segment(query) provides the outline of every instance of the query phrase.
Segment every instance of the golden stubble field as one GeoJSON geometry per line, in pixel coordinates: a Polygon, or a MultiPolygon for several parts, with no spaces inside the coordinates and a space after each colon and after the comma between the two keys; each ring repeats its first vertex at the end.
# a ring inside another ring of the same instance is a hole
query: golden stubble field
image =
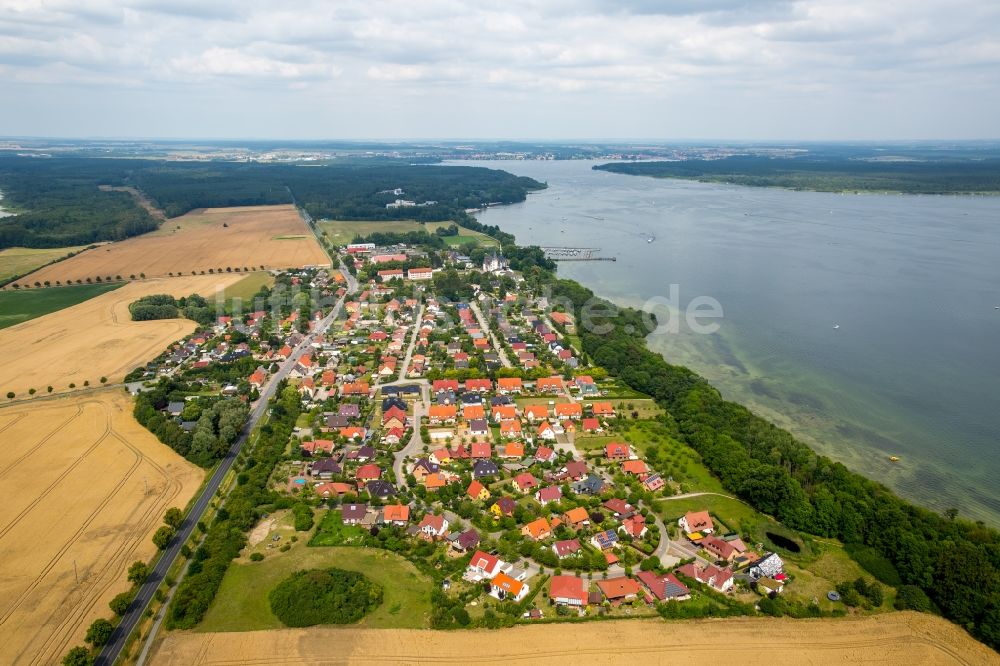
{"type": "Polygon", "coordinates": [[[206,633],[179,632],[168,635],[159,646],[151,663],[161,666],[214,666],[304,664],[525,664],[541,663],[574,666],[585,664],[730,664],[772,666],[796,666],[865,663],[905,666],[920,664],[998,664],[997,654],[969,637],[964,631],[940,618],[906,611],[856,619],[796,620],[785,618],[743,618],[666,622],[655,620],[618,621],[522,626],[510,629],[440,632],[421,630],[386,630],[324,627],[240,633],[206,633]]]}
{"type": "Polygon", "coordinates": [[[39,270],[19,280],[22,285],[48,281],[52,283],[91,279],[137,276],[158,277],[173,275],[191,275],[191,271],[225,270],[229,268],[296,268],[313,265],[329,265],[329,259],[292,205],[198,209],[178,218],[166,220],[156,232],[101,246],[39,270]]]}
{"type": "Polygon", "coordinates": [[[87,627],[95,618],[112,616],[107,603],[116,594],[127,589],[126,570],[135,559],[148,561],[156,551],[150,540],[168,507],[184,507],[201,483],[203,472],[160,443],[131,417],[132,401],[119,389],[107,389],[86,394],[19,403],[0,408],[0,534],[0,664],[57,664],[68,648],[81,643],[87,627]]]}
{"type": "Polygon", "coordinates": [[[195,330],[195,322],[183,319],[133,322],[128,311],[129,304],[144,295],[165,293],[178,297],[198,293],[210,299],[215,293],[241,279],[240,275],[229,274],[221,276],[197,276],[133,282],[79,304],[0,331],[0,347],[5,355],[0,367],[0,396],[12,391],[22,397],[33,387],[42,395],[51,384],[56,392],[69,390],[69,383],[75,383],[79,390],[85,380],[98,387],[101,376],[107,377],[109,382],[118,382],[130,371],[154,358],[170,345],[195,330]]]}

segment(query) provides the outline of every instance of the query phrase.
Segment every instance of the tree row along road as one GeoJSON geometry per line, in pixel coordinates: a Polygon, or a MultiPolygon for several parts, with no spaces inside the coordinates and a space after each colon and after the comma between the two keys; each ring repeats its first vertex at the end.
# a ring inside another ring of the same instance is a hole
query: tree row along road
{"type": "Polygon", "coordinates": [[[270,399],[274,396],[279,382],[286,378],[298,359],[318,334],[325,331],[340,314],[347,294],[352,294],[358,287],[352,276],[344,272],[348,285],[347,293],[338,300],[333,309],[297,346],[265,386],[240,434],[214,472],[179,528],[176,536],[161,555],[124,616],[94,663],[98,666],[109,666],[115,663],[120,656],[129,636],[139,624],[157,589],[176,560],[183,544],[189,540],[198,521],[200,520],[253,430],[267,412],[270,399]]]}

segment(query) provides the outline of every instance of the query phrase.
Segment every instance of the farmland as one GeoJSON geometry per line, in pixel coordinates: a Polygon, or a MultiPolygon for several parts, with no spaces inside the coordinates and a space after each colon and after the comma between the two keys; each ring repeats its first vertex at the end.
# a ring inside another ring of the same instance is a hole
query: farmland
{"type": "Polygon", "coordinates": [[[184,507],[201,482],[202,472],[172,452],[131,418],[131,401],[119,390],[109,389],[91,394],[0,407],[0,431],[6,444],[0,451],[0,491],[5,499],[0,509],[0,548],[5,555],[0,562],[0,663],[56,663],[69,646],[81,643],[86,628],[95,617],[108,617],[108,600],[129,587],[124,571],[136,559],[148,560],[156,550],[150,540],[167,507],[184,507]]]}
{"type": "Polygon", "coordinates": [[[5,328],[72,306],[109,291],[118,288],[121,284],[104,284],[100,285],[82,285],[69,287],[19,291],[0,291],[0,329],[5,328]]]}
{"type": "Polygon", "coordinates": [[[25,248],[17,247],[0,250],[0,283],[17,276],[23,275],[64,257],[71,253],[81,251],[86,246],[74,246],[59,248],[25,248]]]}
{"type": "Polygon", "coordinates": [[[261,267],[283,268],[330,264],[328,259],[292,205],[206,209],[193,211],[179,218],[165,221],[157,231],[95,248],[53,265],[41,269],[18,281],[21,285],[48,281],[53,284],[79,280],[114,279],[141,277],[159,277],[207,273],[255,270],[261,267]]]}
{"type": "Polygon", "coordinates": [[[103,375],[111,382],[120,381],[129,371],[155,357],[173,342],[194,330],[196,323],[181,319],[135,322],[130,319],[127,305],[142,296],[160,293],[182,296],[197,293],[209,296],[239,279],[237,275],[189,277],[135,282],[73,306],[0,331],[0,348],[19,351],[0,366],[0,392],[12,391],[21,396],[33,387],[43,394],[52,385],[55,391],[66,391],[73,382],[79,389],[86,380],[96,386],[103,375]]]}
{"type": "Polygon", "coordinates": [[[968,636],[963,630],[938,617],[907,612],[854,619],[828,620],[749,618],[672,622],[633,620],[524,626],[498,631],[478,630],[457,632],[323,627],[225,634],[175,633],[166,637],[151,662],[165,666],[250,663],[264,664],[322,663],[332,661],[351,664],[422,663],[505,664],[540,662],[558,664],[711,663],[736,661],[748,664],[784,665],[871,662],[899,665],[922,663],[949,664],[995,664],[995,654],[968,636]]]}

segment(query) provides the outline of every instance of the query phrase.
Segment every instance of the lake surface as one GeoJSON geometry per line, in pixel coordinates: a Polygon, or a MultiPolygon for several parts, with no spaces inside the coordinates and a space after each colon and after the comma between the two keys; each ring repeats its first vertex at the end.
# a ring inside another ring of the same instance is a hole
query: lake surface
{"type": "Polygon", "coordinates": [[[618,262],[562,262],[558,272],[617,302],[637,306],[655,296],[667,297],[671,283],[680,286],[680,309],[696,296],[713,296],[725,310],[718,333],[697,335],[682,325],[679,333],[651,335],[648,344],[672,362],[687,365],[709,378],[726,395],[796,433],[816,449],[926,505],[941,510],[955,506],[965,516],[1000,525],[1000,309],[1000,197],[953,197],[831,194],[737,187],[612,174],[591,170],[592,162],[462,162],[502,169],[549,183],[549,189],[530,195],[526,203],[486,210],[478,219],[515,234],[520,244],[597,247],[618,262]]]}

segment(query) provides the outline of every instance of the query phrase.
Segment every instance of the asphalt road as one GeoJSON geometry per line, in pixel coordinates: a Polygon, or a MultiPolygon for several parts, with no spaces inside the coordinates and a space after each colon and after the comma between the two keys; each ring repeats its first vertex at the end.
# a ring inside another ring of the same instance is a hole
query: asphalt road
{"type": "MultiPolygon", "coordinates": [[[[122,651],[129,636],[140,622],[143,615],[164,577],[176,560],[183,544],[187,542],[227,473],[231,468],[250,434],[267,411],[269,400],[274,396],[279,382],[289,374],[296,361],[318,333],[326,330],[339,314],[346,296],[340,298],[329,315],[309,334],[302,341],[265,386],[242,431],[205,486],[202,492],[182,523],[176,536],[157,562],[124,616],[94,663],[99,666],[108,666],[115,663],[122,651]]],[[[356,282],[344,272],[349,284],[348,294],[356,290],[356,282]]]]}

